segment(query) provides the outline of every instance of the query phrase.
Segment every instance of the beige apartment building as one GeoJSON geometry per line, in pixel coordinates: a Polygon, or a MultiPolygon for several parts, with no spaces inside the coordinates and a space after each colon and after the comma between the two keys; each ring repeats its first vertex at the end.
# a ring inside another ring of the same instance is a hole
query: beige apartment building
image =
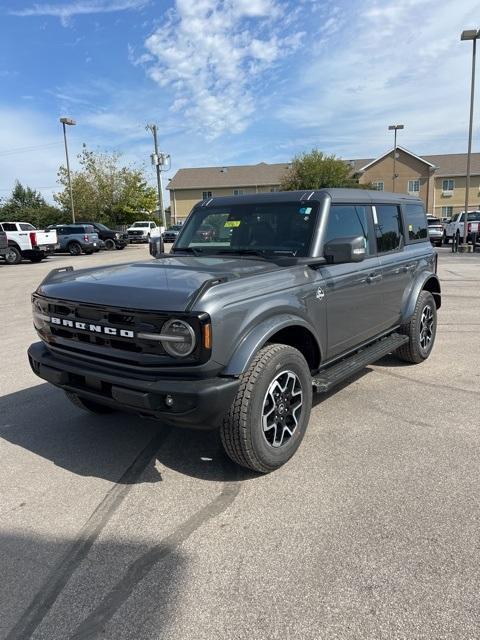
{"type": "MultiPolygon", "coordinates": [[[[394,179],[393,158],[393,148],[378,158],[347,160],[352,168],[352,174],[356,175],[362,184],[371,184],[378,190],[393,191],[417,195],[424,201],[427,212],[441,218],[463,210],[465,201],[466,165],[466,154],[451,154],[418,156],[402,147],[397,147],[394,179]]],[[[172,210],[173,220],[184,220],[196,202],[216,196],[235,195],[260,192],[278,191],[283,176],[289,167],[289,163],[277,164],[268,164],[263,162],[256,165],[214,167],[183,169],[178,171],[168,185],[172,210]]],[[[469,199],[469,209],[480,209],[480,153],[472,153],[469,199]]]]}

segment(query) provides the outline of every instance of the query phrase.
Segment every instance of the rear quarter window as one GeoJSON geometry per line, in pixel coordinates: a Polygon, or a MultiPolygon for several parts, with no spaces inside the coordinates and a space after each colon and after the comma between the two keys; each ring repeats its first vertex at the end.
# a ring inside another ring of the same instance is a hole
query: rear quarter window
{"type": "Polygon", "coordinates": [[[404,206],[407,235],[407,242],[411,242],[426,241],[428,238],[428,229],[427,220],[423,205],[419,204],[406,204],[404,206]]]}

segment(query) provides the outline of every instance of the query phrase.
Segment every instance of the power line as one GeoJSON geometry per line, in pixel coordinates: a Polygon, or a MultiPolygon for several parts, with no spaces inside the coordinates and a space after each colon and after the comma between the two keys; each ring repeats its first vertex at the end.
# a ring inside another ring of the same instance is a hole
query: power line
{"type": "Polygon", "coordinates": [[[60,142],[56,142],[52,143],[48,143],[40,145],[35,145],[24,147],[10,149],[0,150],[0,156],[4,156],[19,153],[24,153],[40,149],[44,149],[53,147],[63,144],[60,142]]]}

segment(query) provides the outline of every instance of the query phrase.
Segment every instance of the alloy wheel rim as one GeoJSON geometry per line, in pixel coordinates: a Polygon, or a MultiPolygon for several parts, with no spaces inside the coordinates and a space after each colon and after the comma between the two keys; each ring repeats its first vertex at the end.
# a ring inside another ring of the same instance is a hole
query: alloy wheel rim
{"type": "Polygon", "coordinates": [[[420,326],[420,332],[419,337],[420,345],[423,350],[427,350],[431,347],[433,339],[434,325],[434,316],[431,307],[428,305],[424,307],[421,315],[420,326]]]}
{"type": "Polygon", "coordinates": [[[268,445],[274,448],[279,448],[286,445],[291,439],[298,427],[303,405],[303,393],[301,384],[297,375],[288,369],[277,374],[269,386],[264,399],[262,411],[262,425],[264,437],[268,445]]]}

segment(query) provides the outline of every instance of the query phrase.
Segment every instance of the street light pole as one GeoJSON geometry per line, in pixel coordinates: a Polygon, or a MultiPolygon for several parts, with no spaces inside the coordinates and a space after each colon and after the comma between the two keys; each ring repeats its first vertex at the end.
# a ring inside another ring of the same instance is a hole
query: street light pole
{"type": "Polygon", "coordinates": [[[476,46],[477,40],[480,36],[480,31],[476,29],[472,30],[464,30],[461,35],[461,41],[470,40],[473,42],[472,53],[472,64],[471,79],[470,102],[469,129],[468,141],[467,162],[466,178],[465,199],[464,229],[463,234],[463,243],[465,247],[467,242],[468,214],[471,165],[471,156],[472,138],[473,120],[474,104],[475,82],[476,50],[476,46]]]}
{"type": "Polygon", "coordinates": [[[160,214],[161,226],[165,228],[166,224],[165,213],[163,201],[163,189],[161,172],[164,170],[165,161],[170,159],[170,156],[159,152],[157,132],[158,132],[158,128],[156,124],[147,124],[146,129],[152,132],[154,140],[154,153],[152,156],[152,162],[156,167],[157,186],[158,196],[158,205],[160,214]]]}
{"type": "Polygon", "coordinates": [[[396,165],[397,143],[397,130],[401,130],[405,128],[403,124],[396,124],[394,125],[389,125],[388,129],[394,131],[394,140],[393,163],[393,168],[392,189],[395,193],[396,179],[397,176],[396,171],[396,165]]]}
{"type": "Polygon", "coordinates": [[[60,122],[62,123],[63,129],[64,141],[66,157],[67,171],[68,184],[70,196],[71,209],[72,215],[72,222],[75,223],[75,216],[74,207],[73,194],[71,182],[71,178],[69,160],[67,140],[66,131],[66,125],[73,126],[76,124],[76,121],[70,118],[61,117],[60,122]]]}

